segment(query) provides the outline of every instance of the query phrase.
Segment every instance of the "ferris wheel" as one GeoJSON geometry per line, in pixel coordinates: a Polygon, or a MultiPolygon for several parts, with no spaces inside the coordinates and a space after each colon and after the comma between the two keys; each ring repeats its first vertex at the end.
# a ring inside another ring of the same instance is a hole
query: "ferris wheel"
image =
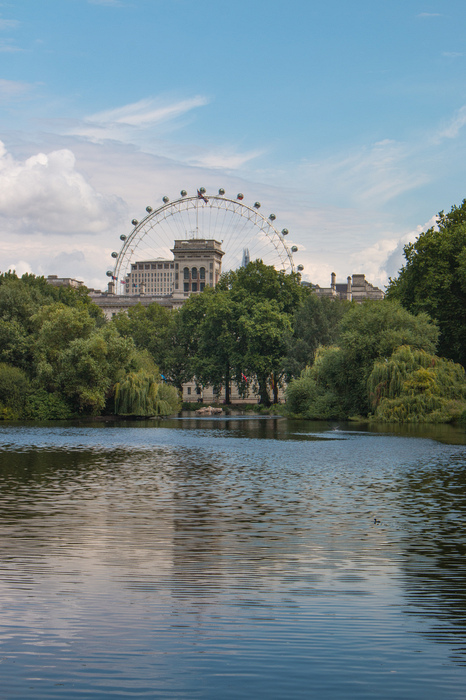
{"type": "Polygon", "coordinates": [[[251,207],[243,202],[244,196],[241,192],[234,199],[226,196],[223,187],[216,194],[210,196],[202,186],[194,195],[188,195],[187,190],[182,190],[178,199],[172,201],[164,195],[162,205],[154,209],[147,205],[144,219],[132,219],[133,230],[127,235],[121,234],[122,245],[119,252],[115,251],[111,254],[115,262],[114,268],[107,271],[107,276],[122,283],[130,271],[133,262],[172,258],[172,250],[175,240],[206,239],[219,241],[224,254],[222,265],[222,272],[236,269],[246,262],[260,259],[266,264],[288,273],[303,269],[302,265],[294,266],[293,255],[299,249],[295,246],[288,247],[285,241],[288,231],[285,227],[280,231],[273,225],[277,217],[272,213],[267,217],[260,213],[261,203],[256,201],[251,207]]]}

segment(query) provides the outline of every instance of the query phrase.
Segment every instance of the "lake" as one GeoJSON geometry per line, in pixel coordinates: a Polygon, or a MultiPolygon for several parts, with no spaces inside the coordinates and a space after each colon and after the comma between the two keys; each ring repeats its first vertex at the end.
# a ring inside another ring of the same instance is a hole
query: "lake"
{"type": "Polygon", "coordinates": [[[183,417],[158,422],[31,424],[0,424],[0,698],[259,698],[412,698],[441,700],[466,698],[466,432],[449,426],[392,428],[290,421],[269,417],[197,419],[183,417]]]}

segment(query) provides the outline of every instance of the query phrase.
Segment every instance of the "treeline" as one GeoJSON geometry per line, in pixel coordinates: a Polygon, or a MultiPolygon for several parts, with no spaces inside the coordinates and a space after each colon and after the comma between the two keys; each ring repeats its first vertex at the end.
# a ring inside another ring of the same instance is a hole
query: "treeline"
{"type": "Polygon", "coordinates": [[[259,261],[223,275],[217,287],[190,297],[180,311],[170,311],[155,303],[147,307],[138,305],[107,322],[83,289],[53,288],[44,279],[25,274],[21,279],[11,273],[0,276],[0,418],[61,419],[79,415],[167,415],[179,410],[181,385],[194,378],[199,385],[223,389],[227,404],[232,381],[243,395],[256,391],[264,407],[277,402],[280,386],[286,391],[286,414],[311,419],[344,419],[356,416],[385,421],[451,421],[466,415],[466,385],[464,369],[466,358],[466,203],[439,217],[439,225],[420,235],[416,242],[405,247],[406,262],[396,280],[391,280],[385,301],[357,303],[317,297],[310,287],[301,286],[298,275],[281,273],[259,261]]]}
{"type": "Polygon", "coordinates": [[[113,324],[106,322],[100,309],[90,301],[86,289],[54,288],[42,278],[24,274],[21,280],[12,272],[0,276],[0,417],[4,419],[31,419],[44,420],[65,419],[81,415],[98,415],[102,413],[138,415],[162,415],[178,411],[180,403],[178,393],[174,387],[165,385],[152,355],[147,351],[138,347],[132,338],[121,335],[113,324]]]}
{"type": "Polygon", "coordinates": [[[367,302],[349,309],[340,321],[334,346],[320,347],[299,378],[295,378],[287,388],[288,410],[308,418],[347,418],[351,416],[363,416],[386,422],[447,422],[458,419],[466,420],[466,388],[464,367],[466,363],[466,199],[461,206],[454,206],[448,214],[439,212],[437,224],[404,247],[405,262],[397,279],[390,280],[384,302],[367,302]]]}

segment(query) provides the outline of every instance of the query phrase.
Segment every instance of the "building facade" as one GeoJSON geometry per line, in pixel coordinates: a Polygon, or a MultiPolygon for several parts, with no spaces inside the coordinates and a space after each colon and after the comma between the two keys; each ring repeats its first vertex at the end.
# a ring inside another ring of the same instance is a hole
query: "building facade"
{"type": "Polygon", "coordinates": [[[360,273],[347,277],[346,283],[336,283],[336,273],[331,273],[331,287],[323,288],[318,285],[313,285],[314,290],[318,296],[323,296],[359,302],[372,299],[377,300],[383,299],[385,295],[384,292],[367,281],[364,274],[360,273]]]}

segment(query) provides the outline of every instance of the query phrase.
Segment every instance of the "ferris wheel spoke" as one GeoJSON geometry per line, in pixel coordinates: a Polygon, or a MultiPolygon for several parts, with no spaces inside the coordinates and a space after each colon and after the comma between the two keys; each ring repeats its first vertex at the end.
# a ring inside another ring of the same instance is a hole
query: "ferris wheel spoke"
{"type": "Polygon", "coordinates": [[[170,202],[164,197],[164,204],[153,212],[149,206],[147,216],[139,223],[134,221],[135,227],[127,237],[121,236],[123,244],[119,253],[112,254],[116,259],[114,270],[111,274],[120,280],[129,274],[132,264],[138,261],[148,261],[158,259],[171,260],[170,254],[175,240],[197,238],[220,241],[225,255],[222,263],[223,271],[237,267],[241,264],[244,249],[248,249],[251,261],[260,257],[266,264],[288,271],[294,271],[292,255],[283,238],[270,221],[258,211],[259,203],[253,208],[236,199],[231,199],[223,195],[206,195],[207,202],[196,196],[188,196],[183,190],[181,199],[170,202]]]}

